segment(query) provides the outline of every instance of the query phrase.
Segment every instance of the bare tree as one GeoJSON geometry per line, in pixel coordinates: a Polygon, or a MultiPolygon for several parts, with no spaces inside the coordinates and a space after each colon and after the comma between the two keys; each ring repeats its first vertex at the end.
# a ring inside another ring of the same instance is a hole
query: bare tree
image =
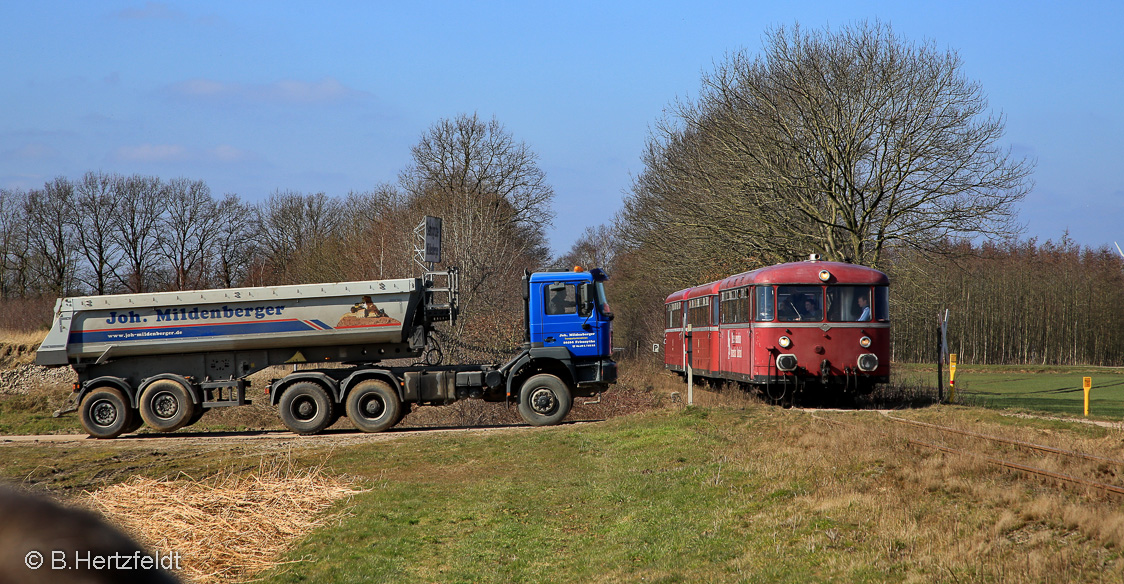
{"type": "Polygon", "coordinates": [[[249,267],[257,254],[252,235],[252,208],[243,202],[234,194],[227,194],[216,206],[217,230],[215,237],[211,239],[207,262],[212,272],[216,275],[219,285],[228,288],[240,285],[247,279],[249,267]]]}
{"type": "Polygon", "coordinates": [[[567,268],[578,266],[588,269],[598,267],[605,269],[612,273],[613,269],[613,261],[616,255],[617,239],[611,225],[602,224],[595,227],[586,227],[582,234],[572,246],[569,252],[558,259],[555,263],[558,268],[567,268]]]}
{"type": "Polygon", "coordinates": [[[21,190],[0,189],[0,298],[25,297],[29,290],[29,255],[27,209],[26,200],[28,194],[21,190]]]}
{"type": "Polygon", "coordinates": [[[404,277],[412,272],[412,244],[415,215],[406,208],[405,196],[393,184],[382,184],[368,192],[350,192],[344,202],[345,215],[341,233],[342,242],[338,258],[342,263],[341,272],[346,279],[375,279],[404,277]]]}
{"type": "Polygon", "coordinates": [[[982,86],[964,77],[960,57],[953,51],[939,51],[933,43],[915,45],[895,36],[888,25],[863,23],[834,32],[779,28],[770,33],[763,54],[755,58],[744,52],[735,53],[704,78],[698,99],[679,101],[650,141],[644,174],[637,179],[625,213],[636,214],[625,237],[658,248],[668,235],[677,243],[694,238],[725,246],[728,256],[763,262],[797,258],[815,250],[830,259],[879,266],[888,247],[901,246],[930,249],[948,237],[969,236],[1005,237],[1017,232],[1014,206],[1029,191],[1032,162],[1012,158],[999,144],[1005,125],[1002,116],[990,116],[982,86]]]}
{"type": "Polygon", "coordinates": [[[160,245],[164,259],[170,267],[171,275],[170,286],[176,290],[181,290],[204,287],[206,283],[205,269],[208,251],[212,249],[212,241],[218,236],[220,229],[220,219],[216,204],[211,195],[210,189],[204,181],[176,178],[165,184],[163,190],[164,210],[160,220],[160,245]]]}
{"type": "Polygon", "coordinates": [[[99,172],[87,172],[75,185],[77,208],[68,219],[75,234],[75,238],[86,263],[85,284],[97,295],[109,293],[121,256],[120,250],[113,242],[113,230],[118,218],[118,191],[113,185],[120,177],[99,172]]]}
{"type": "Polygon", "coordinates": [[[544,229],[553,217],[550,205],[554,194],[537,162],[537,155],[524,143],[516,141],[495,118],[486,123],[476,116],[463,114],[454,119],[444,119],[433,125],[412,149],[413,161],[400,175],[400,182],[409,196],[409,206],[421,214],[443,216],[444,263],[460,265],[462,272],[465,310],[487,284],[501,274],[508,281],[530,262],[541,263],[546,257],[544,229]]]}
{"type": "Polygon", "coordinates": [[[294,191],[276,191],[265,201],[259,205],[258,216],[255,228],[257,240],[261,243],[264,260],[273,274],[276,282],[292,283],[329,280],[338,278],[324,263],[326,248],[338,239],[340,226],[345,212],[340,199],[330,198],[323,192],[305,195],[294,191]]]}
{"type": "Polygon", "coordinates": [[[26,215],[29,227],[28,240],[33,261],[33,269],[45,291],[60,296],[72,291],[76,282],[77,254],[72,245],[74,233],[70,220],[71,215],[75,213],[75,198],[73,184],[64,177],[59,177],[45,184],[44,189],[31,191],[26,200],[26,215]]]}
{"type": "Polygon", "coordinates": [[[162,185],[159,178],[139,175],[128,177],[119,177],[113,184],[120,207],[117,220],[113,226],[112,242],[120,248],[122,255],[122,264],[115,276],[129,292],[149,292],[157,286],[161,234],[160,217],[162,213],[162,185]]]}
{"type": "Polygon", "coordinates": [[[537,162],[537,156],[525,143],[516,141],[495,118],[485,123],[476,115],[460,115],[453,119],[444,119],[431,126],[412,149],[412,162],[398,177],[407,197],[407,225],[417,225],[425,214],[443,217],[443,264],[459,266],[462,316],[457,325],[457,337],[479,347],[508,348],[518,342],[518,284],[523,268],[537,269],[549,260],[544,230],[553,217],[550,205],[554,194],[537,162]]]}

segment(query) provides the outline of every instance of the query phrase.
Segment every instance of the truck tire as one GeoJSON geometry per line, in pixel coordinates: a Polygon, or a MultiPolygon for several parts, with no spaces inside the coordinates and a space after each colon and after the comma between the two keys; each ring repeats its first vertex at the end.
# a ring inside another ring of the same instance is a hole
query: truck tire
{"type": "Polygon", "coordinates": [[[196,406],[196,408],[193,414],[185,426],[191,426],[198,422],[203,416],[206,413],[207,409],[203,408],[201,404],[196,406]]]}
{"type": "Polygon", "coordinates": [[[283,423],[293,432],[302,435],[313,435],[322,431],[333,422],[335,405],[325,389],[316,383],[306,381],[296,383],[284,391],[278,402],[278,411],[283,423]]]}
{"type": "Polygon", "coordinates": [[[570,391],[564,382],[556,376],[548,374],[540,374],[531,377],[524,382],[520,390],[518,410],[523,419],[529,424],[536,426],[554,425],[560,423],[570,411],[573,402],[570,391]]]}
{"type": "Polygon", "coordinates": [[[127,434],[136,432],[140,427],[144,425],[144,421],[140,415],[139,411],[132,408],[130,412],[131,422],[123,429],[122,434],[127,434]]]}
{"type": "Polygon", "coordinates": [[[170,379],[160,379],[149,384],[140,396],[139,405],[140,414],[146,424],[155,430],[162,432],[171,432],[188,425],[195,413],[196,407],[187,388],[177,381],[170,379]]]}
{"type": "Polygon", "coordinates": [[[380,432],[390,428],[400,420],[401,403],[397,394],[386,382],[378,380],[367,380],[359,383],[352,388],[347,396],[346,409],[348,417],[357,428],[365,432],[380,432]]]}
{"type": "Polygon", "coordinates": [[[81,423],[91,437],[102,439],[114,438],[125,432],[133,423],[133,411],[121,391],[111,387],[100,387],[92,390],[84,397],[79,408],[81,423]]]}

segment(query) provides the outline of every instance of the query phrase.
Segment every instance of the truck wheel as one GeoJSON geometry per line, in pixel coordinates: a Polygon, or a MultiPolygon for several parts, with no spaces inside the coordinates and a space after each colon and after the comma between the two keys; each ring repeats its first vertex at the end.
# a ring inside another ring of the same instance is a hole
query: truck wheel
{"type": "Polygon", "coordinates": [[[346,403],[346,409],[348,417],[356,427],[365,432],[381,432],[391,427],[399,421],[402,407],[398,395],[387,383],[377,380],[367,380],[359,383],[350,390],[346,403]]]}
{"type": "Polygon", "coordinates": [[[140,415],[139,411],[131,409],[130,412],[131,421],[128,426],[123,429],[122,434],[127,434],[135,432],[142,426],[144,425],[144,421],[140,415]]]}
{"type": "Polygon", "coordinates": [[[90,435],[95,438],[105,439],[114,438],[125,432],[133,424],[133,411],[121,391],[115,388],[107,387],[99,387],[88,393],[83,399],[80,406],[80,417],[82,425],[90,435]]]}
{"type": "Polygon", "coordinates": [[[149,384],[141,394],[139,408],[141,416],[146,424],[150,427],[161,432],[170,432],[188,425],[195,413],[196,408],[187,389],[179,382],[169,379],[162,379],[149,384]]]}
{"type": "Polygon", "coordinates": [[[309,435],[316,434],[324,430],[333,420],[334,403],[324,388],[313,382],[299,382],[288,388],[281,396],[278,405],[278,411],[283,423],[293,432],[302,435],[309,435]]]}
{"type": "Polygon", "coordinates": [[[546,374],[539,374],[528,379],[521,387],[518,408],[520,414],[527,423],[536,426],[554,425],[560,423],[572,408],[572,399],[569,389],[563,381],[554,375],[546,374]]]}
{"type": "Polygon", "coordinates": [[[196,407],[196,408],[193,414],[185,426],[191,426],[197,423],[203,416],[207,410],[200,405],[196,407]]]}

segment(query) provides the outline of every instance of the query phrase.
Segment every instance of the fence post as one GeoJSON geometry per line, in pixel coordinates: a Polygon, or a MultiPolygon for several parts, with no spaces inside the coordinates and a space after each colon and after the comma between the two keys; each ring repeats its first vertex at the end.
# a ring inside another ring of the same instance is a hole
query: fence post
{"type": "Polygon", "coordinates": [[[940,313],[938,311],[937,320],[936,333],[937,343],[936,341],[937,349],[936,354],[937,372],[938,403],[944,403],[943,380],[943,348],[942,343],[943,339],[942,330],[942,321],[940,313]]]}

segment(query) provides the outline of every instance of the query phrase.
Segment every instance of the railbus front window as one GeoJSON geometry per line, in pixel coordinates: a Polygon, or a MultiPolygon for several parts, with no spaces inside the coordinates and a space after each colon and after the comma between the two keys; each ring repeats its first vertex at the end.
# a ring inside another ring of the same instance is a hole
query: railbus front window
{"type": "MultiPolygon", "coordinates": [[[[861,322],[875,320],[888,320],[888,315],[884,317],[879,313],[871,310],[879,310],[871,306],[872,286],[857,286],[840,285],[827,287],[828,320],[834,322],[861,322]]],[[[875,305],[889,306],[885,300],[879,300],[876,294],[875,299],[875,305]]],[[[876,289],[886,290],[884,286],[876,289]]]]}
{"type": "Polygon", "coordinates": [[[757,286],[756,291],[757,321],[772,321],[774,318],[774,289],[770,286],[757,286]]]}
{"type": "Polygon", "coordinates": [[[819,286],[777,286],[777,312],[779,321],[808,321],[817,322],[823,320],[823,288],[819,286]]]}
{"type": "Polygon", "coordinates": [[[876,286],[874,289],[874,320],[879,321],[889,321],[889,313],[888,286],[876,286]]]}

